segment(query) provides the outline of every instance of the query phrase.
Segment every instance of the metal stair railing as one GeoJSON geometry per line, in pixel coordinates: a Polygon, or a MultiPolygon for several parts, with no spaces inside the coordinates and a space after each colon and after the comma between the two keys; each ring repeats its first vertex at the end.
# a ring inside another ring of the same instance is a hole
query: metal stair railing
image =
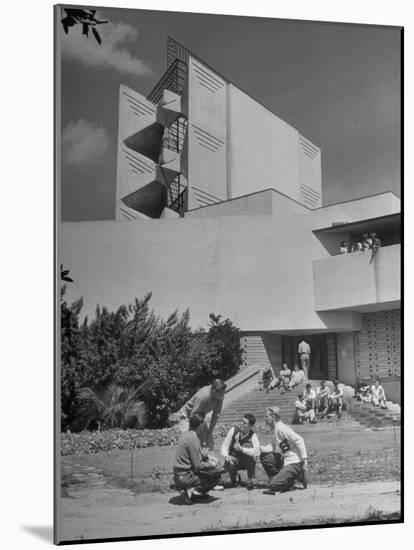
{"type": "Polygon", "coordinates": [[[152,90],[147,96],[147,100],[154,104],[158,104],[162,96],[163,91],[166,89],[174,92],[180,95],[184,88],[187,66],[183,61],[176,59],[164,74],[152,90]]]}

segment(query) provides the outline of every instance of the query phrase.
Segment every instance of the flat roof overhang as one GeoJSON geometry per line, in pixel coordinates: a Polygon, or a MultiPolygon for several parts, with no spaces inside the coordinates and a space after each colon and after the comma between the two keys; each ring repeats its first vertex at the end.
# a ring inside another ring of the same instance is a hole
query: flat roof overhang
{"type": "Polygon", "coordinates": [[[401,213],[397,213],[353,222],[338,222],[324,228],[313,230],[313,233],[318,236],[325,234],[343,233],[345,231],[367,233],[376,232],[379,237],[381,233],[398,231],[401,232],[401,213]]]}

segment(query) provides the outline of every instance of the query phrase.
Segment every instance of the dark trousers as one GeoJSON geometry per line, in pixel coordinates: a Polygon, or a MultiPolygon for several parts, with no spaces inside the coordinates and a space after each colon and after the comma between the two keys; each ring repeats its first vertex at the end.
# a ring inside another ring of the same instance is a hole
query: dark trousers
{"type": "Polygon", "coordinates": [[[201,493],[207,493],[219,483],[221,475],[221,471],[215,470],[217,471],[211,470],[207,473],[202,471],[195,473],[189,470],[185,472],[174,472],[174,483],[179,490],[182,490],[194,488],[201,493]]]}
{"type": "Polygon", "coordinates": [[[303,469],[302,464],[299,463],[283,466],[283,459],[279,453],[272,452],[268,453],[261,453],[260,458],[263,467],[270,480],[270,489],[276,492],[282,492],[287,491],[292,487],[295,480],[297,479],[302,481],[303,477],[303,469]]]}
{"type": "Polygon", "coordinates": [[[236,454],[231,456],[231,461],[226,461],[224,465],[225,472],[228,472],[233,483],[237,480],[237,474],[238,470],[247,470],[247,474],[249,479],[255,478],[255,458],[239,453],[236,454]]]}

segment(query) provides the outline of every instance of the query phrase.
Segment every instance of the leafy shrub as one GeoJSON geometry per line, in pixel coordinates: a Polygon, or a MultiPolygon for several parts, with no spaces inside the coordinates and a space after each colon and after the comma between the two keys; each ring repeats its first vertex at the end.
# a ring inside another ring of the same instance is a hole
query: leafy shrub
{"type": "Polygon", "coordinates": [[[126,428],[131,427],[144,428],[147,422],[147,408],[145,404],[137,398],[137,390],[124,389],[114,384],[110,384],[109,386],[95,391],[87,387],[80,389],[77,393],[78,400],[80,404],[79,415],[83,420],[86,427],[92,427],[117,428],[126,428]]]}
{"type": "Polygon", "coordinates": [[[217,377],[226,379],[236,373],[241,363],[240,333],[238,329],[227,319],[211,314],[209,332],[192,331],[189,325],[189,310],[180,315],[175,311],[164,321],[149,310],[150,292],[142,299],[135,299],[134,304],[120,306],[116,312],[110,312],[104,307],[97,307],[95,317],[90,323],[86,318],[81,325],[79,318],[82,305],[82,298],[69,306],[65,301],[61,301],[62,323],[61,331],[62,347],[61,367],[62,395],[62,430],[76,431],[101,424],[105,427],[130,426],[118,411],[115,419],[115,409],[108,410],[109,403],[108,388],[129,388],[135,395],[134,399],[143,401],[146,405],[148,424],[153,427],[165,427],[169,413],[178,409],[201,387],[217,377]]]}

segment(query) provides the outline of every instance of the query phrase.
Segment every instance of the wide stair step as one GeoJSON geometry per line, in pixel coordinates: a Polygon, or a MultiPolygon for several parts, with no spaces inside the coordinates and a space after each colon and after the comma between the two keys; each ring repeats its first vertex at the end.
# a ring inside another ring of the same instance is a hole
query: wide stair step
{"type": "MultiPolygon", "coordinates": [[[[307,381],[295,387],[292,391],[281,394],[277,388],[267,393],[256,388],[248,392],[227,406],[225,405],[219,420],[220,425],[233,425],[239,422],[244,414],[251,413],[256,416],[258,426],[262,426],[264,422],[265,409],[270,406],[278,406],[281,410],[282,417],[289,423],[293,420],[295,409],[295,402],[297,398],[297,394],[304,391],[307,381]]],[[[326,429],[332,429],[334,424],[340,422],[341,426],[349,428],[361,428],[361,425],[366,427],[379,428],[400,424],[400,405],[387,401],[387,409],[383,409],[358,401],[354,397],[354,388],[343,384],[344,395],[347,407],[339,421],[335,415],[318,420],[318,429],[325,429],[321,427],[326,424],[326,429]]],[[[320,384],[320,380],[309,380],[314,389],[320,384]]],[[[315,430],[315,425],[309,427],[315,430]]],[[[304,423],[301,428],[306,429],[304,423]]]]}

